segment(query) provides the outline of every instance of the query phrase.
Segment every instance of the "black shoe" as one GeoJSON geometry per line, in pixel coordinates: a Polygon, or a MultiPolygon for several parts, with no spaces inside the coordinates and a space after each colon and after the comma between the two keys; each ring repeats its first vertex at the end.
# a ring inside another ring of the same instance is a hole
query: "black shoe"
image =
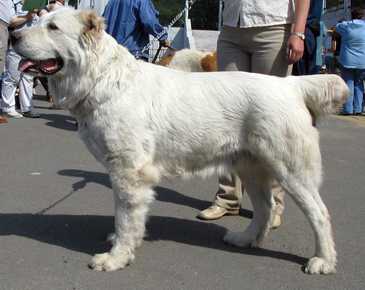
{"type": "Polygon", "coordinates": [[[357,113],[355,113],[355,116],[364,116],[365,114],[365,113],[361,112],[357,113]]]}
{"type": "Polygon", "coordinates": [[[22,113],[23,117],[30,118],[40,118],[40,115],[37,113],[30,111],[26,111],[28,112],[24,112],[22,113]]]}

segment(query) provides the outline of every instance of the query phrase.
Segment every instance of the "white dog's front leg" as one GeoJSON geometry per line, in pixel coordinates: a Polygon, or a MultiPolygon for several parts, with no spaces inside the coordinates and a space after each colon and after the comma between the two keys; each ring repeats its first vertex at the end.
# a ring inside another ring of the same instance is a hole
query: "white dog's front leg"
{"type": "Polygon", "coordinates": [[[149,204],[153,199],[153,191],[149,188],[144,187],[144,188],[137,189],[131,193],[123,193],[115,189],[114,199],[115,197],[115,234],[113,238],[113,246],[109,253],[96,254],[92,259],[90,264],[89,264],[92,269],[100,271],[112,271],[124,268],[134,260],[134,254],[135,248],[139,246],[142,242],[145,230],[145,222],[149,204]]]}

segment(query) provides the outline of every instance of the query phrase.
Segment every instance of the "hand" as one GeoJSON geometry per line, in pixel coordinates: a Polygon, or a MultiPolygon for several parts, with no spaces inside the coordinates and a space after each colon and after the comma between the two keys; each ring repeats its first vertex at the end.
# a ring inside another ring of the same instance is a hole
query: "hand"
{"type": "Polygon", "coordinates": [[[160,40],[159,42],[161,47],[170,47],[170,42],[167,40],[160,40]]]}
{"type": "Polygon", "coordinates": [[[288,58],[289,64],[293,64],[300,60],[302,58],[304,51],[304,40],[295,35],[290,35],[290,36],[287,43],[288,54],[288,58]]]}
{"type": "Polygon", "coordinates": [[[33,18],[35,14],[33,11],[29,11],[26,15],[25,17],[27,21],[31,21],[33,18]]]}

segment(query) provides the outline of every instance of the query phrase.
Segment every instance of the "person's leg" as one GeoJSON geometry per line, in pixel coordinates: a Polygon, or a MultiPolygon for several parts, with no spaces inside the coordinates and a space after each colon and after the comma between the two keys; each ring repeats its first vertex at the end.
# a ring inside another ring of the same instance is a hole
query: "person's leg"
{"type": "Polygon", "coordinates": [[[46,92],[47,100],[50,102],[52,102],[52,97],[50,95],[48,85],[48,79],[45,77],[41,77],[38,79],[46,92]]]}
{"type": "MultiPolygon", "coordinates": [[[[3,75],[5,68],[6,53],[7,49],[8,39],[8,28],[6,23],[1,20],[0,21],[0,84],[2,81],[3,75]]],[[[7,119],[4,116],[0,115],[0,124],[3,123],[7,123],[7,119]]],[[[0,96],[1,94],[1,85],[0,87],[0,96]]],[[[1,99],[0,102],[1,104],[1,99]]]]}
{"type": "MultiPolygon", "coordinates": [[[[238,176],[234,174],[219,175],[219,188],[215,196],[215,199],[212,205],[198,214],[198,218],[206,220],[218,219],[225,215],[236,215],[239,213],[240,205],[242,198],[242,185],[238,176]]],[[[228,27],[223,27],[222,31],[218,39],[217,48],[217,62],[219,71],[249,71],[250,67],[250,56],[243,51],[241,46],[238,43],[241,36],[241,29],[228,27]]]]}
{"type": "Polygon", "coordinates": [[[354,113],[357,114],[362,114],[363,104],[364,86],[362,76],[362,70],[358,69],[357,68],[354,72],[354,113]]]}
{"type": "MultiPolygon", "coordinates": [[[[290,25],[275,25],[277,26],[265,27],[260,27],[251,30],[255,34],[252,36],[253,42],[252,47],[256,48],[252,52],[252,72],[273,75],[284,77],[291,74],[292,66],[288,63],[286,43],[290,33],[290,25]]],[[[272,190],[275,202],[275,206],[273,210],[272,228],[278,228],[281,224],[281,217],[285,207],[284,200],[285,192],[279,184],[275,180],[272,185],[272,190]]]]}
{"type": "Polygon", "coordinates": [[[2,84],[2,89],[1,93],[2,97],[2,110],[7,116],[18,118],[22,117],[22,115],[16,112],[15,105],[15,94],[16,90],[20,77],[20,73],[18,70],[18,65],[20,60],[20,56],[16,54],[14,50],[9,49],[7,53],[6,62],[6,68],[5,73],[2,84]]]}
{"type": "Polygon", "coordinates": [[[30,111],[32,108],[32,99],[33,95],[32,91],[33,83],[33,77],[29,75],[25,74],[21,74],[21,77],[19,83],[19,99],[21,111],[22,113],[30,111]]]}
{"type": "Polygon", "coordinates": [[[0,76],[2,75],[5,69],[6,55],[8,40],[8,28],[6,23],[1,20],[0,21],[0,76]]]}
{"type": "Polygon", "coordinates": [[[264,239],[268,233],[270,228],[270,222],[272,218],[274,202],[273,198],[272,198],[271,183],[269,176],[267,176],[266,171],[259,168],[259,166],[255,168],[256,164],[252,164],[253,172],[251,172],[245,176],[247,193],[251,201],[253,209],[253,218],[245,231],[236,232],[228,231],[224,237],[224,241],[235,246],[244,247],[257,247],[261,246],[264,239]]]}
{"type": "Polygon", "coordinates": [[[273,208],[273,212],[271,224],[271,228],[275,229],[279,227],[282,223],[282,215],[284,211],[285,207],[285,203],[284,199],[285,195],[285,191],[283,189],[277,182],[278,181],[273,181],[272,184],[272,188],[271,186],[272,193],[275,203],[274,207],[273,208]]]}
{"type": "Polygon", "coordinates": [[[24,117],[31,118],[38,118],[41,116],[37,113],[33,112],[32,108],[33,92],[33,76],[32,76],[28,74],[21,74],[21,78],[19,84],[19,88],[20,92],[19,96],[21,111],[24,117]]]}
{"type": "Polygon", "coordinates": [[[363,104],[362,113],[365,114],[365,69],[362,69],[361,72],[361,77],[363,84],[363,104]]]}
{"type": "Polygon", "coordinates": [[[354,96],[354,81],[353,70],[342,67],[341,68],[341,75],[344,80],[349,88],[350,92],[350,94],[346,102],[343,106],[342,113],[352,115],[354,112],[353,108],[354,96]]]}
{"type": "Polygon", "coordinates": [[[250,71],[251,66],[250,55],[244,51],[240,44],[240,39],[244,34],[242,33],[242,29],[229,27],[224,26],[219,36],[217,44],[217,59],[218,71],[250,71]]]}
{"type": "Polygon", "coordinates": [[[214,200],[211,206],[199,212],[197,217],[204,220],[211,220],[218,219],[226,215],[238,215],[241,203],[242,197],[242,187],[240,178],[236,174],[232,174],[220,175],[218,179],[219,187],[214,200]]]}
{"type": "Polygon", "coordinates": [[[275,25],[277,26],[265,27],[261,27],[253,29],[254,35],[252,36],[253,40],[252,61],[252,72],[284,77],[291,74],[292,66],[288,63],[286,42],[290,34],[290,25],[275,25]]]}

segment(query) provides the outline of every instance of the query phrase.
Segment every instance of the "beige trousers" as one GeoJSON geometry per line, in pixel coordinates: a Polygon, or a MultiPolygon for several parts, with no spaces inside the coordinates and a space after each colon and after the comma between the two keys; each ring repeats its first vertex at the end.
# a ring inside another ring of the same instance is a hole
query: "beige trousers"
{"type": "Polygon", "coordinates": [[[6,53],[8,45],[8,24],[0,20],[0,78],[5,69],[5,65],[6,53]]]}
{"type": "MultiPolygon", "coordinates": [[[[291,74],[292,66],[288,64],[286,43],[290,33],[291,25],[278,25],[271,26],[248,28],[238,28],[224,26],[219,36],[217,47],[218,70],[223,71],[243,71],[259,73],[280,76],[284,77],[291,74]]],[[[237,175],[232,174],[219,177],[219,188],[214,203],[222,207],[229,209],[234,209],[240,207],[244,185],[237,175]]],[[[276,203],[275,214],[281,215],[284,209],[284,192],[277,182],[273,182],[272,192],[276,203]]]]}

